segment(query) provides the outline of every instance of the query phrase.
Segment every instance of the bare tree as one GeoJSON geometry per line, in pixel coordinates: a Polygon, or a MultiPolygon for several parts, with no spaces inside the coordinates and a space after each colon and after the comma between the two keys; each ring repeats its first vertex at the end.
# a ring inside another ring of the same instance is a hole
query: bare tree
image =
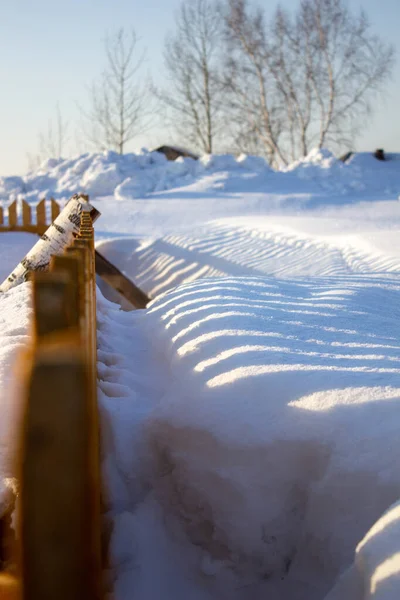
{"type": "Polygon", "coordinates": [[[270,161],[283,164],[307,154],[311,147],[345,147],[350,145],[367,115],[371,113],[378,94],[390,77],[394,62],[394,49],[374,35],[364,10],[357,15],[350,12],[344,0],[302,0],[297,12],[293,15],[279,7],[268,24],[260,8],[255,12],[250,11],[247,0],[227,0],[226,21],[228,47],[227,70],[227,84],[233,98],[231,104],[242,121],[246,116],[247,130],[256,135],[270,161]]]}
{"type": "Polygon", "coordinates": [[[90,107],[88,111],[83,110],[84,120],[83,135],[91,145],[97,149],[113,149],[123,154],[127,143],[146,129],[149,124],[149,97],[147,85],[143,80],[138,79],[138,74],[144,59],[144,54],[137,56],[137,37],[133,30],[127,32],[121,28],[117,33],[106,39],[105,47],[106,51],[107,65],[99,81],[93,83],[90,92],[90,107]]]}
{"type": "Polygon", "coordinates": [[[214,151],[216,138],[222,133],[221,120],[223,112],[220,77],[221,39],[223,23],[217,2],[211,0],[184,0],[176,15],[176,29],[174,35],[167,36],[164,52],[164,61],[170,85],[164,91],[156,90],[156,94],[167,109],[173,127],[181,138],[200,150],[209,153],[214,151]]]}
{"type": "Polygon", "coordinates": [[[53,158],[60,159],[66,150],[66,145],[69,139],[68,130],[68,123],[63,119],[59,105],[60,104],[56,104],[55,118],[48,121],[47,129],[38,134],[38,149],[36,153],[27,153],[28,167],[31,170],[38,168],[43,161],[49,158],[53,158]]]}

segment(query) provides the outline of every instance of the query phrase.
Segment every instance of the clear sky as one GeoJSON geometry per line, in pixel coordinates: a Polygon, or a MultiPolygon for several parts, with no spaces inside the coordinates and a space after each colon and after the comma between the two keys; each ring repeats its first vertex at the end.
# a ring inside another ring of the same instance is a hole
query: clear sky
{"type": "MultiPolygon", "coordinates": [[[[84,104],[87,97],[87,88],[104,68],[104,39],[107,32],[112,33],[122,26],[134,28],[147,52],[146,66],[156,83],[163,77],[162,52],[164,38],[167,31],[173,29],[174,13],[181,0],[0,0],[0,175],[24,173],[27,168],[27,152],[34,153],[37,148],[38,131],[46,130],[48,119],[54,116],[55,108],[58,102],[64,118],[73,123],[79,119],[78,104],[84,104]]],[[[358,150],[369,150],[382,147],[389,151],[400,151],[400,60],[397,61],[394,82],[389,86],[386,100],[381,103],[373,120],[365,123],[365,131],[357,144],[358,150]]],[[[376,32],[389,42],[396,44],[399,36],[400,12],[400,0],[349,0],[350,7],[363,7],[367,12],[376,32]]],[[[154,130],[138,141],[139,145],[151,146],[160,142],[168,143],[168,131],[154,130]]],[[[271,12],[277,3],[272,0],[261,0],[253,3],[263,5],[271,12]]],[[[288,8],[296,7],[299,0],[281,0],[281,4],[288,8]]],[[[74,132],[71,127],[71,147],[74,141],[74,132]]]]}

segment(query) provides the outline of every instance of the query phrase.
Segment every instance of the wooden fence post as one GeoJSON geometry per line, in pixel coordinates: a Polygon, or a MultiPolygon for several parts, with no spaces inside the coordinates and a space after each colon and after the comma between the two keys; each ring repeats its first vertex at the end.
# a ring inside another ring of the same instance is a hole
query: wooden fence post
{"type": "Polygon", "coordinates": [[[41,227],[45,228],[46,226],[46,210],[45,199],[43,199],[37,204],[36,209],[36,223],[38,227],[41,227]]]}
{"type": "Polygon", "coordinates": [[[16,227],[17,225],[17,203],[15,199],[10,206],[8,208],[8,215],[9,227],[16,227]]]}
{"type": "Polygon", "coordinates": [[[51,220],[54,221],[60,213],[60,207],[58,203],[52,198],[51,199],[51,220]]]}
{"type": "Polygon", "coordinates": [[[22,222],[23,226],[27,227],[32,225],[32,214],[30,205],[24,200],[22,202],[22,222]]]}
{"type": "Polygon", "coordinates": [[[65,271],[55,273],[45,272],[34,272],[32,277],[33,285],[33,300],[35,315],[34,323],[35,331],[35,335],[38,340],[47,334],[79,326],[79,295],[76,282],[72,280],[71,274],[65,271]]]}
{"type": "Polygon", "coordinates": [[[29,378],[26,411],[22,435],[23,440],[21,470],[21,528],[23,600],[100,600],[102,596],[98,459],[95,443],[97,437],[90,404],[91,384],[84,355],[81,348],[79,336],[70,334],[63,339],[59,336],[51,343],[41,346],[36,352],[29,378]]]}

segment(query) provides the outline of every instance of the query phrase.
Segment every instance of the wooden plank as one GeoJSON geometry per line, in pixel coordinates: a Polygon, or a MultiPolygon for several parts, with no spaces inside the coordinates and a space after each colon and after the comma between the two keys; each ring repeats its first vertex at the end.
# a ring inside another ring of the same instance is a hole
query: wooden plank
{"type": "Polygon", "coordinates": [[[17,203],[15,199],[12,204],[8,206],[8,217],[9,227],[12,228],[16,227],[18,222],[17,217],[17,203]]]}
{"type": "Polygon", "coordinates": [[[150,301],[150,299],[142,290],[123,274],[123,273],[96,250],[95,253],[95,263],[96,273],[107,283],[117,291],[132,304],[135,308],[145,308],[150,301]]]}
{"type": "Polygon", "coordinates": [[[60,206],[52,197],[51,200],[51,215],[52,223],[60,213],[61,209],[60,210],[60,206]]]}
{"type": "Polygon", "coordinates": [[[62,331],[71,327],[79,327],[79,297],[77,284],[73,277],[77,270],[76,265],[76,259],[64,257],[57,257],[58,259],[63,258],[63,269],[58,272],[32,272],[33,288],[34,324],[34,332],[37,339],[57,331],[62,331]]]}
{"type": "Polygon", "coordinates": [[[36,208],[36,222],[38,226],[46,226],[46,206],[45,199],[42,199],[38,204],[36,208]]]}
{"type": "Polygon", "coordinates": [[[20,600],[21,597],[20,584],[17,579],[13,576],[9,574],[4,573],[0,573],[0,600],[20,600]]]}
{"type": "MultiPolygon", "coordinates": [[[[15,536],[12,524],[12,512],[15,508],[15,499],[11,506],[8,506],[3,514],[0,514],[0,573],[13,566],[15,563],[16,558],[15,553],[15,536]]],[[[1,600],[1,592],[0,594],[0,600],[1,600]]]]}
{"type": "Polygon", "coordinates": [[[84,258],[84,317],[83,321],[85,329],[83,333],[84,342],[89,359],[88,363],[91,375],[92,384],[96,387],[97,375],[97,351],[96,328],[96,292],[94,262],[94,251],[92,248],[92,240],[79,237],[74,243],[73,247],[82,253],[84,258]]]}
{"type": "Polygon", "coordinates": [[[32,224],[31,208],[30,205],[24,200],[22,200],[22,218],[23,228],[32,224]]]}
{"type": "Polygon", "coordinates": [[[101,580],[100,525],[100,484],[97,422],[93,416],[92,393],[85,358],[82,353],[78,336],[65,337],[57,335],[52,343],[46,344],[37,351],[29,378],[26,408],[23,424],[23,439],[20,475],[21,486],[20,507],[21,570],[24,600],[100,600],[102,596],[101,580]]]}
{"type": "Polygon", "coordinates": [[[3,208],[4,207],[0,206],[0,225],[3,225],[4,221],[3,212],[3,208]]]}

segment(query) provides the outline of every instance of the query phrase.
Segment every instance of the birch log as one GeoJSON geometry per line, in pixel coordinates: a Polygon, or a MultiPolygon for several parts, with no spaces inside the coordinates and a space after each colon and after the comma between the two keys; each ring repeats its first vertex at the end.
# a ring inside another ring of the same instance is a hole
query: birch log
{"type": "Polygon", "coordinates": [[[93,222],[101,215],[88,201],[87,196],[79,195],[75,195],[68,202],[64,208],[40,239],[33,247],[7,278],[0,286],[0,292],[6,292],[11,288],[25,281],[30,271],[44,271],[48,269],[50,261],[52,255],[58,255],[62,253],[66,246],[72,243],[73,239],[79,232],[81,217],[81,213],[85,211],[89,212],[93,222]]]}

